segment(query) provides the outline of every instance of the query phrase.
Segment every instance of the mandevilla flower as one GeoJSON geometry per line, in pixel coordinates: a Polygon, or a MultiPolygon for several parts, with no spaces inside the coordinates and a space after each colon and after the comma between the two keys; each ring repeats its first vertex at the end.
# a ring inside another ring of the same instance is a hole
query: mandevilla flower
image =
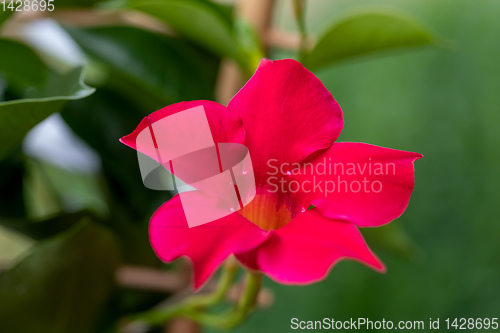
{"type": "Polygon", "coordinates": [[[210,223],[189,229],[178,195],[162,205],[153,215],[150,225],[150,241],[159,258],[169,262],[186,255],[194,265],[194,287],[199,288],[229,255],[233,255],[248,268],[261,271],[280,283],[291,284],[307,284],[323,279],[334,264],[343,259],[359,261],[378,271],[384,271],[385,267],[367,246],[358,228],[382,226],[399,217],[407,207],[414,184],[413,162],[422,156],[416,153],[390,149],[362,143],[335,142],[343,127],[342,111],[338,104],[318,78],[296,61],[288,59],[276,61],[263,60],[253,76],[233,98],[227,107],[211,101],[195,101],[173,104],[153,113],[144,120],[133,133],[122,138],[122,142],[136,150],[136,137],[148,124],[183,110],[202,105],[205,110],[215,143],[240,143],[248,146],[255,174],[256,195],[252,202],[239,211],[210,223]]]}

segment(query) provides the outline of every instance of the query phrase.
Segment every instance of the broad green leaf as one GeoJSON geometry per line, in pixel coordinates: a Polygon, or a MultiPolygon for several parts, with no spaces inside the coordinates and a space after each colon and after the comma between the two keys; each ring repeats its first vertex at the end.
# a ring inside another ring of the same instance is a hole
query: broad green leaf
{"type": "Polygon", "coordinates": [[[243,61],[237,41],[231,26],[219,10],[203,1],[189,0],[165,0],[161,1],[139,0],[131,0],[130,7],[151,15],[158,18],[166,23],[181,34],[202,45],[209,50],[221,56],[231,57],[238,60],[243,61]]]}
{"type": "Polygon", "coordinates": [[[28,212],[26,216],[36,218],[49,216],[64,210],[72,212],[86,210],[92,211],[101,216],[106,215],[107,209],[101,187],[99,183],[100,179],[96,174],[77,170],[64,168],[38,159],[27,159],[26,164],[27,172],[27,176],[24,181],[26,190],[25,193],[25,201],[28,207],[28,212]]]}
{"type": "Polygon", "coordinates": [[[17,41],[6,39],[0,39],[0,73],[3,74],[6,80],[17,85],[17,89],[40,86],[47,77],[48,70],[36,53],[27,46],[17,41]]]}
{"type": "Polygon", "coordinates": [[[223,18],[231,27],[233,24],[233,15],[235,4],[236,3],[227,3],[219,2],[211,0],[197,0],[195,1],[201,2],[212,7],[215,11],[217,11],[220,17],[223,18]]]}
{"type": "MultiPolygon", "coordinates": [[[[37,219],[44,218],[58,214],[64,210],[62,198],[56,190],[51,180],[42,168],[39,161],[37,160],[26,159],[25,168],[26,166],[26,173],[23,180],[24,186],[24,198],[26,209],[25,219],[37,219]]],[[[71,186],[66,187],[67,192],[72,193],[71,186]]]]}
{"type": "Polygon", "coordinates": [[[104,71],[109,70],[109,83],[129,98],[133,98],[136,104],[144,108],[144,115],[172,103],[183,100],[200,99],[213,99],[213,89],[215,82],[217,60],[209,54],[180,39],[161,35],[133,27],[105,27],[85,29],[71,28],[67,27],[67,31],[89,56],[103,66],[104,71]]]}
{"type": "Polygon", "coordinates": [[[70,100],[83,98],[93,93],[94,89],[87,86],[82,82],[82,69],[80,68],[64,75],[60,75],[53,73],[50,75],[46,86],[39,91],[34,91],[31,98],[0,102],[0,141],[2,144],[0,147],[0,158],[22,140],[26,133],[37,124],[42,121],[50,115],[58,111],[70,100]]]}
{"type": "Polygon", "coordinates": [[[87,211],[79,211],[81,212],[68,213],[64,212],[47,218],[34,220],[24,219],[4,219],[0,218],[0,225],[9,229],[25,235],[35,240],[42,240],[56,235],[69,229],[74,226],[85,217],[91,216],[91,213],[87,211]]]}
{"type": "Polygon", "coordinates": [[[82,80],[83,73],[81,67],[64,74],[57,73],[49,69],[40,61],[32,50],[10,40],[0,39],[2,62],[8,64],[0,66],[0,71],[7,79],[13,75],[19,75],[26,79],[23,82],[27,84],[21,93],[18,86],[13,87],[22,99],[13,100],[0,102],[0,143],[0,158],[20,143],[27,132],[37,124],[52,114],[59,111],[68,101],[85,97],[93,93],[94,89],[85,85],[82,80]],[[31,61],[26,71],[20,67],[19,60],[29,59],[31,61]]]}
{"type": "Polygon", "coordinates": [[[436,38],[430,30],[417,20],[403,13],[387,9],[363,9],[345,17],[331,26],[319,39],[317,43],[303,61],[309,69],[314,70],[348,59],[377,52],[396,49],[429,45],[436,43],[436,38]]]}
{"type": "Polygon", "coordinates": [[[30,254],[11,268],[0,274],[0,332],[75,333],[97,332],[96,326],[100,317],[108,304],[110,295],[114,284],[114,273],[120,262],[119,248],[113,236],[107,231],[88,222],[83,222],[66,232],[36,245],[30,254]]]}

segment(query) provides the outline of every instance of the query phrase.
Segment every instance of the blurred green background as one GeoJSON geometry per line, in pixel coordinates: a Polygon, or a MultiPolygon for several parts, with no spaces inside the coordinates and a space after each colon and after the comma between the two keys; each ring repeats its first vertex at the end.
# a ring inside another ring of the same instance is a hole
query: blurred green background
{"type": "Polygon", "coordinates": [[[346,126],[339,140],[366,142],[388,147],[419,152],[425,157],[416,162],[416,187],[404,216],[392,223],[404,227],[418,249],[413,260],[405,260],[377,250],[389,269],[386,275],[380,275],[355,263],[341,262],[325,281],[311,286],[292,288],[269,283],[277,292],[273,310],[257,312],[240,332],[253,332],[257,329],[265,332],[288,331],[289,319],[295,317],[311,320],[332,316],[339,319],[363,317],[392,320],[426,320],[439,317],[443,320],[448,317],[496,317],[500,311],[500,220],[498,212],[500,177],[499,169],[500,155],[500,109],[498,102],[500,91],[500,25],[498,21],[500,1],[438,0],[370,1],[343,0],[337,1],[312,1],[307,23],[311,29],[320,32],[331,18],[352,7],[373,3],[390,5],[407,10],[453,41],[453,49],[432,49],[351,63],[321,71],[318,75],[343,108],[346,126]]]}
{"type": "MultiPolygon", "coordinates": [[[[147,243],[147,222],[153,211],[170,196],[166,193],[149,191],[142,184],[134,151],[118,143],[118,138],[131,132],[145,115],[168,104],[183,100],[216,99],[215,88],[222,55],[235,57],[241,67],[250,66],[230,45],[231,36],[215,32],[202,36],[197,31],[183,30],[168,9],[155,15],[180,32],[182,37],[170,37],[134,27],[110,24],[89,28],[63,24],[66,39],[79,46],[65,53],[46,41],[57,37],[36,35],[39,25],[24,35],[24,43],[36,49],[42,60],[29,58],[19,66],[5,55],[15,47],[0,40],[0,116],[0,137],[4,150],[0,149],[0,263],[4,271],[0,275],[0,332],[115,332],[120,317],[151,308],[167,295],[119,287],[114,283],[113,270],[123,263],[174,270],[158,262],[147,243]],[[55,129],[43,123],[29,133],[22,146],[19,142],[32,126],[57,110],[50,119],[55,129]],[[96,91],[79,83],[80,66],[89,63],[85,82],[96,91]],[[7,102],[31,97],[29,108],[7,102]],[[47,146],[58,153],[46,154],[47,146]],[[35,98],[53,98],[50,103],[35,98]],[[63,133],[51,139],[52,132],[63,133]]],[[[345,127],[339,141],[357,141],[422,153],[424,158],[416,162],[416,186],[406,213],[389,226],[365,231],[367,240],[389,269],[383,276],[358,263],[344,261],[338,264],[324,281],[310,286],[283,286],[266,279],[265,286],[275,292],[275,300],[270,308],[258,310],[234,332],[290,332],[290,319],[319,320],[329,316],[340,320],[361,317],[377,320],[425,320],[440,318],[494,318],[500,316],[500,220],[498,216],[500,176],[500,110],[498,101],[500,94],[500,1],[492,0],[308,0],[306,8],[306,28],[317,37],[348,12],[369,4],[402,10],[421,21],[445,42],[422,48],[355,58],[314,70],[344,110],[345,127]]],[[[279,0],[275,6],[272,27],[297,32],[291,1],[279,0]]],[[[230,7],[199,0],[219,15],[223,25],[231,26],[230,7]]],[[[298,57],[296,52],[270,47],[270,58],[298,57]]],[[[56,1],[56,10],[83,5],[78,2],[56,1]]],[[[17,31],[12,18],[5,23],[4,30],[17,31]]],[[[258,54],[249,42],[246,60],[258,54]]],[[[106,3],[107,8],[122,8],[124,3],[106,3]]],[[[196,20],[210,20],[194,13],[196,20]]],[[[330,44],[332,51],[343,46],[330,44]]],[[[127,5],[140,8],[140,2],[127,5]]]]}

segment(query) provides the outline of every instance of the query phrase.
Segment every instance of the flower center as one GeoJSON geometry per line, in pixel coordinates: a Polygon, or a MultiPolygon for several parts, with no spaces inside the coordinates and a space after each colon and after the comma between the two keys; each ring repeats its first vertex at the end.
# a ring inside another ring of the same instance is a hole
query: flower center
{"type": "Polygon", "coordinates": [[[292,212],[284,200],[280,200],[280,197],[275,193],[262,193],[256,195],[252,202],[239,211],[240,214],[264,230],[268,231],[272,230],[276,230],[286,225],[292,218],[292,212]]]}

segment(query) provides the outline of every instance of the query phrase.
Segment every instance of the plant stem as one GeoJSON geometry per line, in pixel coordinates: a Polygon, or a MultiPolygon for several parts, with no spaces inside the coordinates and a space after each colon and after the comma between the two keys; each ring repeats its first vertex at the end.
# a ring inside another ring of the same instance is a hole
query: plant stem
{"type": "Polygon", "coordinates": [[[175,317],[186,315],[193,312],[193,310],[198,310],[221,302],[224,298],[238,270],[238,266],[234,259],[235,258],[230,258],[223,266],[220,278],[217,286],[214,292],[206,294],[196,295],[190,297],[178,304],[172,305],[162,308],[155,309],[142,313],[136,315],[131,318],[134,321],[145,323],[151,325],[156,325],[161,324],[175,317]]]}
{"type": "Polygon", "coordinates": [[[214,314],[203,312],[191,311],[184,314],[189,318],[204,325],[215,327],[221,329],[230,329],[238,325],[243,322],[256,305],[259,292],[261,287],[262,279],[262,274],[259,272],[252,272],[248,271],[246,276],[247,280],[245,292],[239,302],[234,308],[227,312],[219,314],[214,314]]]}
{"type": "Polygon", "coordinates": [[[209,295],[204,295],[194,296],[177,305],[167,307],[150,311],[134,316],[132,324],[142,325],[140,324],[159,325],[177,317],[185,317],[204,325],[215,327],[221,329],[229,329],[234,327],[243,322],[256,305],[262,281],[262,274],[259,272],[253,272],[247,271],[245,291],[238,303],[230,310],[222,313],[216,314],[203,311],[205,307],[216,304],[222,301],[236,272],[235,268],[226,265],[220,280],[219,285],[216,291],[209,295]]]}
{"type": "Polygon", "coordinates": [[[228,317],[225,324],[226,328],[230,328],[235,326],[242,322],[247,316],[255,307],[257,302],[257,298],[262,284],[262,273],[258,272],[247,272],[247,283],[244,295],[242,297],[234,310],[232,315],[228,317]]]}

